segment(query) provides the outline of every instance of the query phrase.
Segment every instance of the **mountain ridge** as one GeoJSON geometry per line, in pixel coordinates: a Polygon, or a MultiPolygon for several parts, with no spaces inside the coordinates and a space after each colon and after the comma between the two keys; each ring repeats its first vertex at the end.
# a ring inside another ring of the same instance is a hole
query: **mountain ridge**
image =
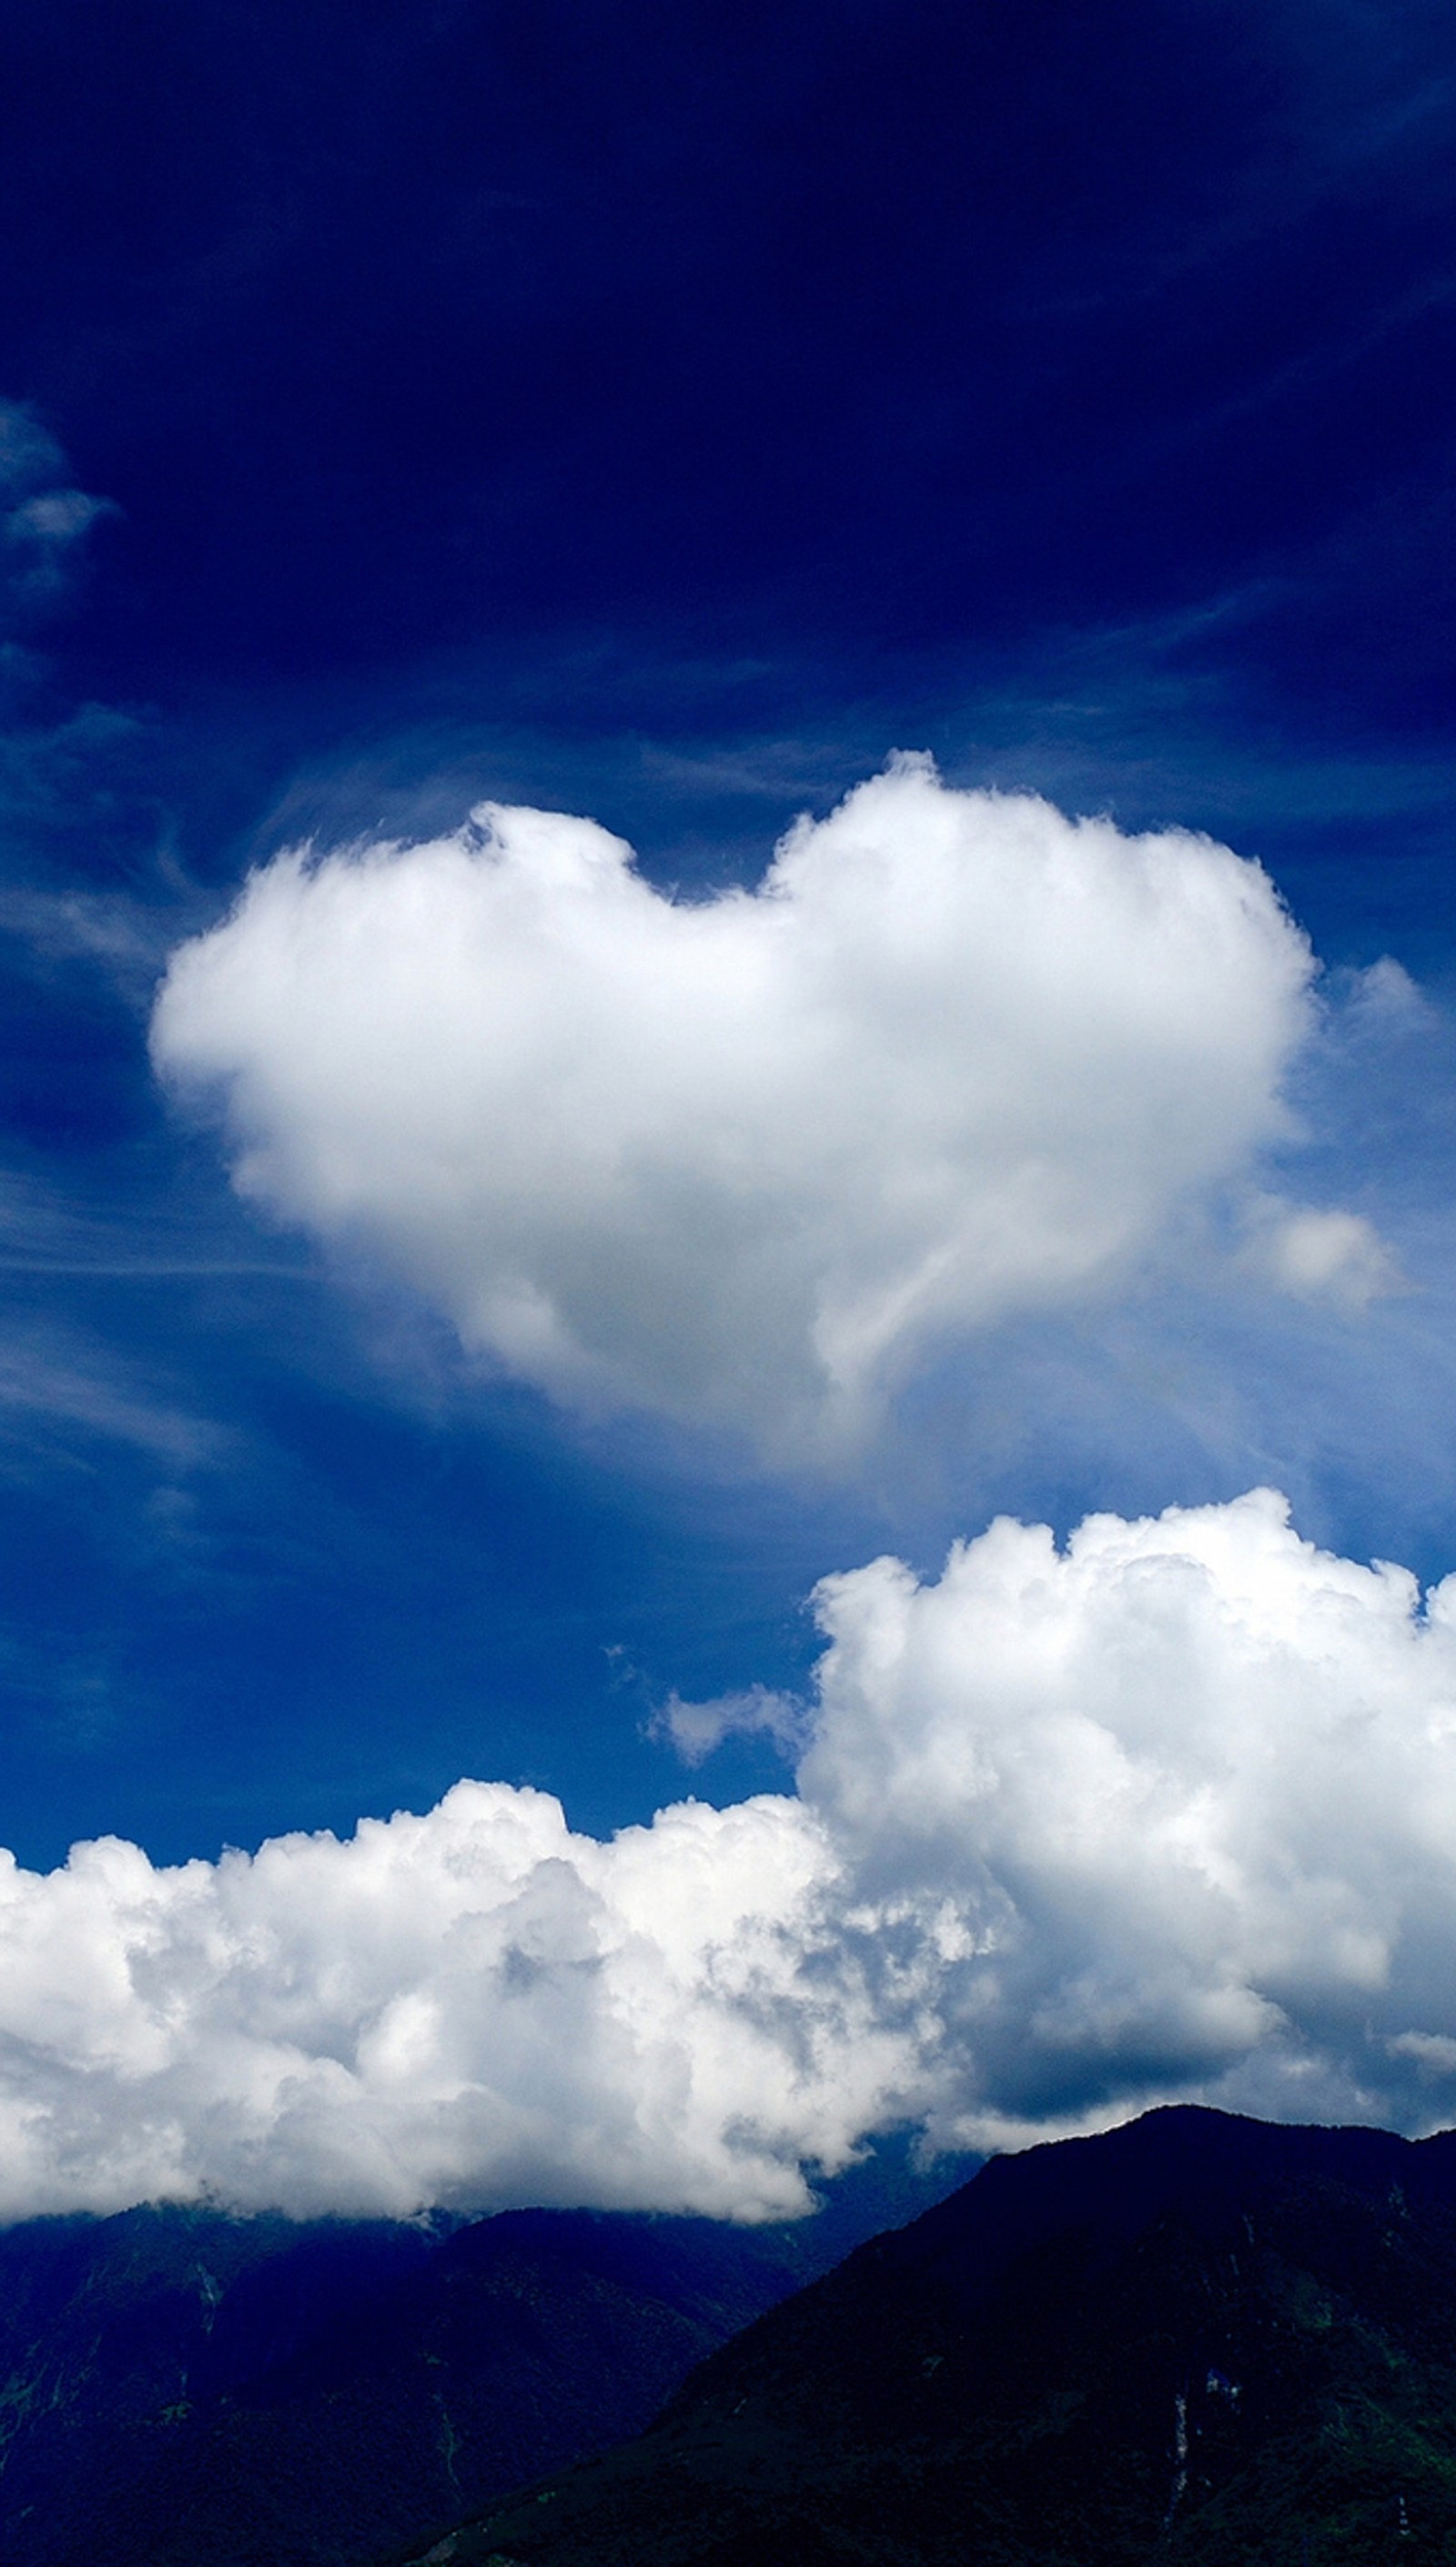
{"type": "Polygon", "coordinates": [[[759,2230],[689,2217],[560,2209],[513,2209],[476,2222],[448,2215],[418,2222],[236,2218],[206,2207],[146,2206],[104,2220],[69,2214],[0,2230],[0,2554],[36,2567],[360,2567],[388,2543],[410,2542],[531,2477],[641,2429],[701,2355],[886,2221],[918,2207],[935,2189],[901,2147],[850,2171],[808,2220],[759,2230]]]}
{"type": "Polygon", "coordinates": [[[1215,2567],[1449,2558],[1456,2550],[1456,2133],[1413,2141],[1376,2130],[1265,2124],[1196,2107],[1168,2107],[1105,2135],[992,2159],[968,2184],[902,2230],[872,2241],[706,2359],[638,2440],[458,2527],[437,2560],[499,2567],[726,2567],[780,2558],[815,2567],[1125,2567],[1153,2559],[1215,2567]]]}

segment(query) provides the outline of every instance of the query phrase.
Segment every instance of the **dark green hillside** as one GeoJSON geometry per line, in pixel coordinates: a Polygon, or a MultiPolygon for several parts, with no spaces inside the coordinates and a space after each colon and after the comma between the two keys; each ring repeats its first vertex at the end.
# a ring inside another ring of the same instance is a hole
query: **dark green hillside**
{"type": "Polygon", "coordinates": [[[887,2220],[917,2208],[930,2189],[891,2152],[838,2187],[819,2216],[787,2227],[746,2231],[704,2220],[522,2210],[468,2225],[234,2220],[213,2212],[151,2209],[107,2220],[42,2220],[0,2233],[0,2561],[55,2567],[356,2567],[521,2482],[640,2430],[703,2355],[887,2220]]]}
{"type": "Polygon", "coordinates": [[[1456,2135],[1413,2143],[1377,2132],[1274,2128],[1201,2110],[1159,2111],[1112,2135],[996,2160],[952,2198],[759,2320],[702,2366],[648,2435],[608,2458],[526,2492],[437,2550],[445,2567],[1350,2567],[1456,2561],[1456,2135]]]}

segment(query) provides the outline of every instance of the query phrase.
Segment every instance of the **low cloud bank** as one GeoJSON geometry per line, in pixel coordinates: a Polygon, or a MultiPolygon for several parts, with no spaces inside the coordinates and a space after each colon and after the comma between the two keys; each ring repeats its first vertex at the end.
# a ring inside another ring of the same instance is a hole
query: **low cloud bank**
{"type": "Polygon", "coordinates": [[[835,1870],[821,1828],[797,1802],[771,1797],[723,1813],[689,1803],[605,1845],[570,1834],[555,1800],[528,1790],[461,1782],[433,1813],[362,1824],[353,1840],[294,1836],[219,1860],[156,1871],[138,1848],[113,1839],[81,1847],[55,1874],[0,1873],[0,2216],[78,2205],[105,2210],[148,2196],[217,2197],[232,2205],[409,2212],[424,2202],[684,2205],[723,2215],[783,2214],[805,2206],[798,2157],[819,2148],[838,2162],[910,2062],[839,1958],[817,1974],[821,1895],[835,1870]]]}
{"type": "MultiPolygon", "coordinates": [[[[825,1580],[816,1599],[826,1638],[796,1793],[719,1811],[688,1801],[605,1845],[569,1833],[555,1802],[531,1791],[463,1782],[434,1811],[160,1871],[116,1840],[80,1848],[56,1874],[0,1870],[0,2216],[165,2196],[405,2212],[422,2203],[596,2202],[762,2218],[804,2206],[803,2166],[840,2166],[863,2134],[913,2120],[941,2145],[984,2146],[1103,2125],[1157,2097],[1198,2096],[1274,2114],[1433,2126],[1456,2108],[1456,1578],[1422,1598],[1404,1570],[1334,1559],[1298,1539],[1281,1500],[1265,1493],[1136,1523],[1096,1516],[1059,1552],[1047,1531],[1002,1522],[957,1551],[933,1584],[888,1560],[825,1580]]],[[[681,1706],[695,1750],[716,1734],[711,1706],[681,1706]]],[[[751,1693],[724,1705],[718,1733],[764,1709],[751,1693]]]]}
{"type": "MultiPolygon", "coordinates": [[[[446,1311],[467,1346],[558,1400],[590,1411],[628,1407],[741,1430],[778,1456],[826,1450],[862,1433],[888,1390],[936,1344],[1009,1315],[1105,1291],[1152,1252],[1184,1215],[1247,1179],[1261,1147],[1283,1129],[1279,1083],[1307,1028],[1312,956],[1260,868],[1178,830],[1129,839],[1106,820],[1068,820],[1041,799],[948,790],[927,758],[900,757],[822,821],[791,829],[759,887],[690,903],[652,888],[624,844],[587,820],[487,804],[452,838],[279,857],[252,877],[230,919],[175,953],[153,1016],[153,1058],[171,1084],[221,1104],[239,1190],[273,1215],[377,1260],[446,1311]]],[[[1330,1231],[1281,1250],[1302,1289],[1347,1262],[1350,1243],[1330,1231]]]]}

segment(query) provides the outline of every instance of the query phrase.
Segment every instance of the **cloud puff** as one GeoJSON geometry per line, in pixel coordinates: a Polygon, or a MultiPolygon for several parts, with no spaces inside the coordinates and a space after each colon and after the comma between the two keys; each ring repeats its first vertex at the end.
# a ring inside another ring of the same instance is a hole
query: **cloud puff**
{"type": "Polygon", "coordinates": [[[786,1756],[791,1756],[805,1743],[805,1704],[797,1697],[754,1684],[740,1692],[723,1695],[708,1701],[689,1701],[674,1692],[657,1712],[651,1725],[652,1733],[670,1741],[685,1764],[694,1767],[702,1764],[729,1736],[765,1736],[786,1756]]]}
{"type": "Polygon", "coordinates": [[[1274,1196],[1260,1195],[1255,1197],[1245,1215],[1247,1240],[1243,1261],[1250,1271],[1277,1288],[1303,1300],[1327,1299],[1350,1310],[1363,1311],[1372,1299],[1402,1287],[1399,1265],[1368,1219],[1344,1210],[1292,1205],[1274,1196]]]}
{"type": "Polygon", "coordinates": [[[769,1797],[723,1812],[687,1803],[605,1845],[569,1834],[556,1802],[532,1791],[462,1782],[430,1815],[364,1823],[354,1838],[286,1837],[247,1854],[156,1871],[138,1848],[113,1839],[77,1848],[65,1869],[43,1877],[0,1867],[0,2217],[77,2204],[104,2210],[147,2195],[407,2213],[424,2200],[681,2205],[725,2215],[783,2214],[806,2206],[800,2157],[839,2162],[913,2063],[913,2045],[880,2021],[870,1992],[842,1954],[820,1969],[820,1893],[834,1862],[813,1815],[793,1800],[769,1797]]]}
{"type": "Polygon", "coordinates": [[[158,1871],[136,1847],[105,1840],[46,1877],[0,1864],[0,2216],[163,2195],[315,2210],[579,2201],[773,2217],[804,2206],[802,2165],[842,2165],[861,2134],[919,2120],[941,2145],[983,2146],[1108,2123],[1155,2097],[1199,2096],[1270,2113],[1432,2126],[1456,2101],[1456,1579],[1422,1598],[1404,1570],[1334,1559],[1298,1539],[1281,1500],[1265,1493],[1136,1523],[1094,1516],[1060,1552],[1047,1531],[1003,1521],[956,1552],[935,1583],[888,1559],[825,1580],[816,1599],[827,1641],[796,1791],[721,1811],[688,1801],[604,1844],[569,1833],[556,1802],[531,1791],[463,1782],[436,1810],[158,1871]]]}
{"type": "Polygon", "coordinates": [[[800,1452],[858,1432],[888,1387],[935,1341],[1010,1314],[1103,1290],[1282,1128],[1278,1083],[1306,1025],[1311,956],[1261,870],[1209,841],[1179,832],[1127,839],[1107,820],[1069,821],[1039,799],[947,790],[927,759],[901,757],[823,820],[790,830],[760,887],[694,902],[663,896],[635,871],[628,848],[586,820],[486,805],[457,836],[424,845],[281,856],[253,877],[229,921],[175,953],[154,1013],[153,1056],[166,1078],[221,1097],[239,1190],[273,1214],[380,1260],[446,1310],[466,1344],[561,1401],[743,1427],[768,1451],[800,1452]]]}
{"type": "Polygon", "coordinates": [[[21,609],[56,602],[67,586],[79,546],[100,516],[115,513],[114,503],[87,493],[66,481],[66,455],[25,406],[0,402],[0,552],[12,606],[21,609]]]}
{"type": "Polygon", "coordinates": [[[0,401],[0,492],[13,494],[42,486],[57,487],[66,470],[63,450],[26,405],[0,401]]]}
{"type": "Polygon", "coordinates": [[[1284,1500],[1265,1490],[1238,1502],[1133,1522],[1093,1516],[1059,1553],[1048,1531],[1005,1521],[954,1553],[940,1581],[924,1585],[890,1559],[824,1582],[817,1601],[831,1646],[819,1669],[820,1715],[798,1782],[864,1896],[952,1917],[968,1948],[942,1986],[943,2129],[984,2141],[1148,2092],[1209,2092],[1275,2110],[1421,2118],[1403,2062],[1432,2072],[1456,2029],[1456,1578],[1421,1598],[1407,1571],[1329,1557],[1294,1534],[1284,1500]]]}

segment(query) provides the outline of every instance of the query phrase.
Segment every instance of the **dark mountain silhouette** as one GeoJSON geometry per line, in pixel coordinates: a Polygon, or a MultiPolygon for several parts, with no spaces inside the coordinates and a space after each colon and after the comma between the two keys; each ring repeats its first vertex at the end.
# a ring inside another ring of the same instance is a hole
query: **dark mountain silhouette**
{"type": "Polygon", "coordinates": [[[505,2489],[640,2430],[703,2354],[894,2217],[911,2215],[938,2188],[890,2149],[834,2186],[823,2210],[804,2222],[749,2230],[701,2219],[523,2209],[471,2224],[234,2219],[213,2211],[148,2208],[109,2219],[46,2218],[0,2232],[0,2561],[48,2567],[355,2567],[486,2503],[505,2489]]]}
{"type": "Polygon", "coordinates": [[[441,2567],[1363,2567],[1456,2560],[1456,2133],[1413,2143],[1376,2131],[1273,2127],[1208,2111],[1164,2109],[1105,2137],[1000,2158],[908,2228],[859,2248],[840,2268],[752,2324],[699,2368],[647,2436],[519,2496],[432,2549],[441,2567]]]}

